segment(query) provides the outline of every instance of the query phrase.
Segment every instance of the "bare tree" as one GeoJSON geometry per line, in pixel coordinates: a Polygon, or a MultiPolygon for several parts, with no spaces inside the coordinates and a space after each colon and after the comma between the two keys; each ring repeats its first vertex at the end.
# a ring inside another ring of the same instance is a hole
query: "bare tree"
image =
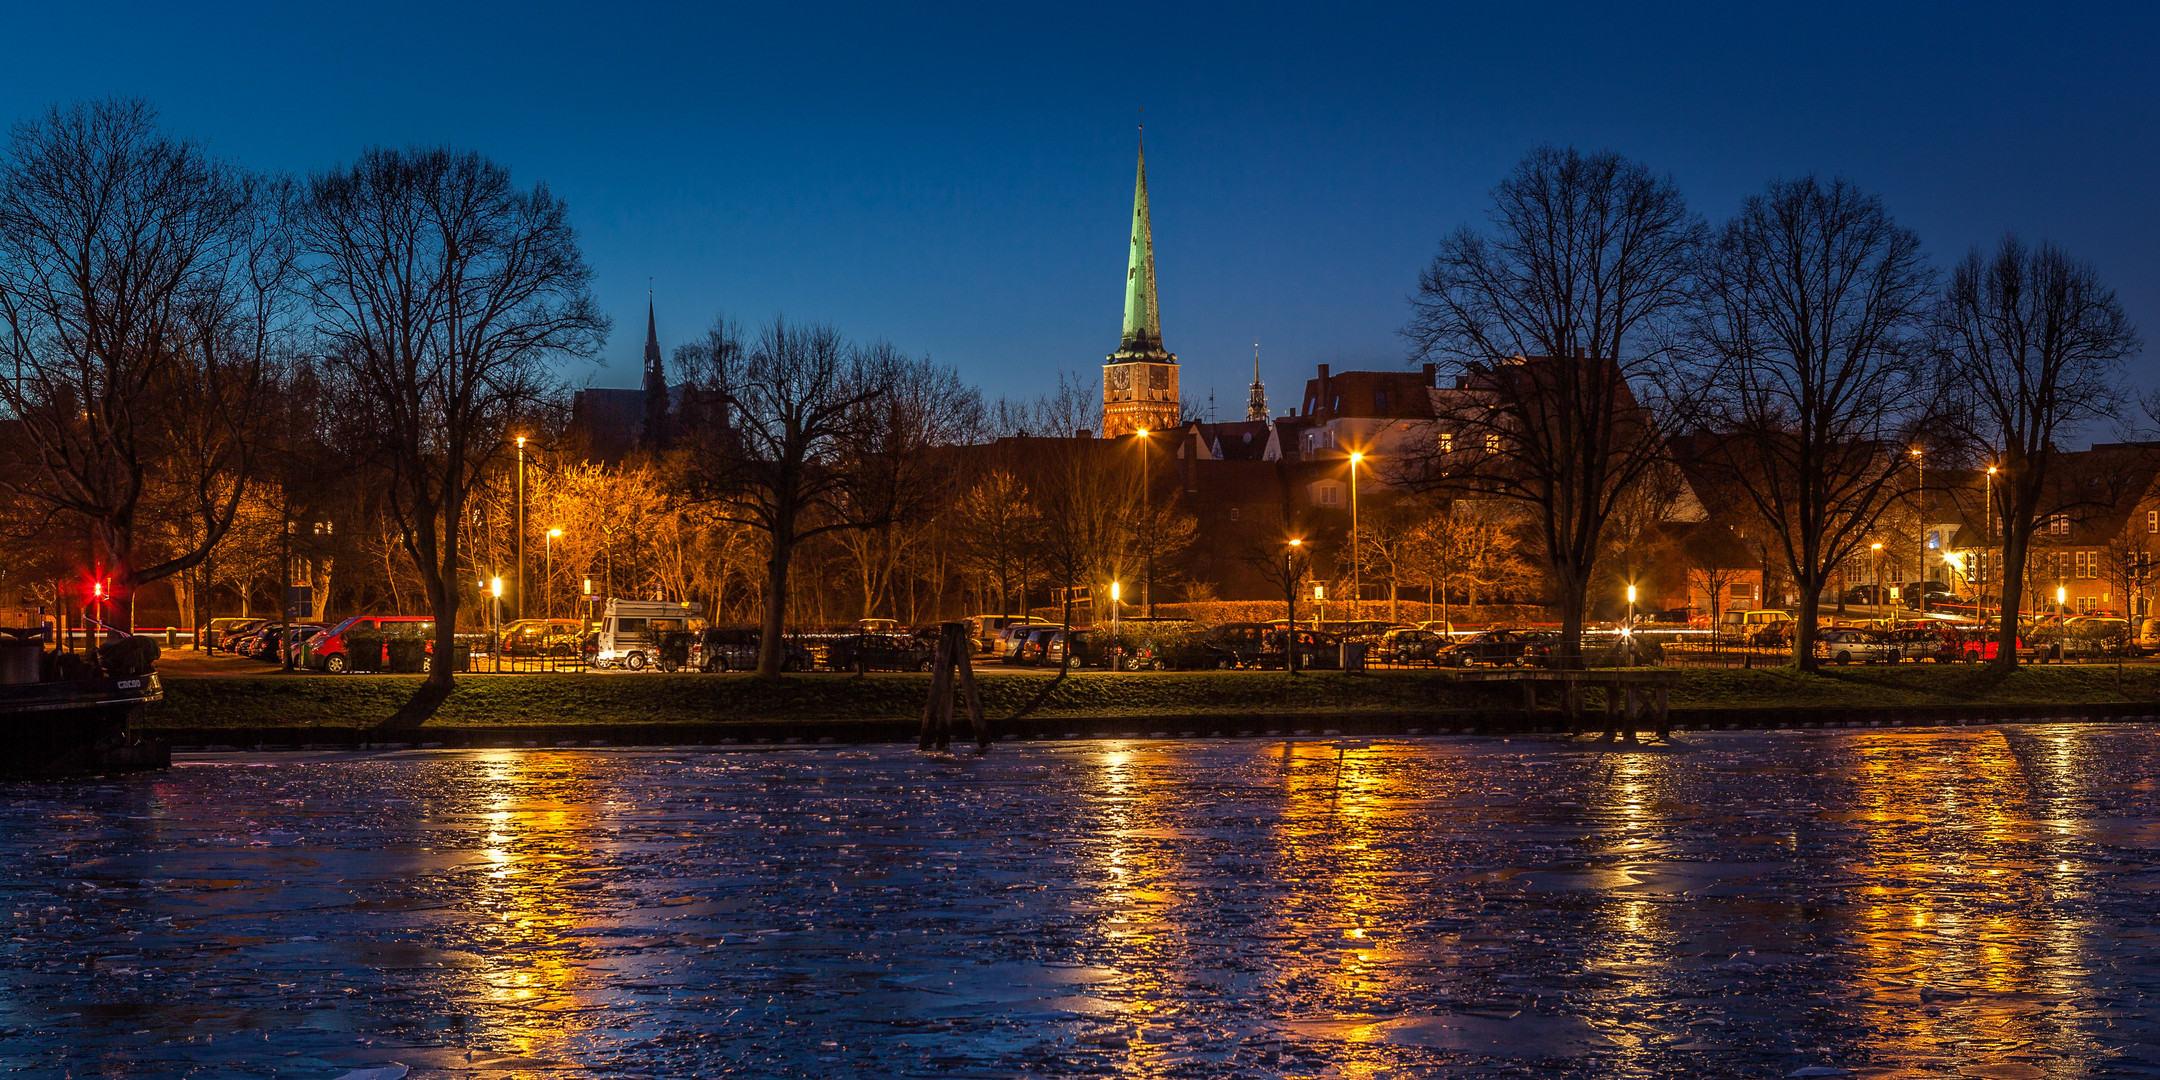
{"type": "Polygon", "coordinates": [[[951,465],[941,450],[973,433],[980,424],[981,402],[951,368],[902,354],[887,344],[853,347],[832,327],[774,321],[762,329],[754,345],[743,349],[731,324],[722,319],[696,355],[678,354],[694,364],[692,384],[702,401],[717,402],[717,419],[683,438],[687,480],[679,493],[691,504],[711,504],[720,518],[754,529],[767,539],[760,676],[778,678],[788,614],[791,565],[805,542],[839,532],[874,530],[917,519],[947,493],[942,482],[951,465]]]}
{"type": "MultiPolygon", "coordinates": [[[[2120,414],[2124,396],[2121,379],[2125,359],[2139,350],[2139,341],[2113,291],[2103,285],[2095,269],[2048,243],[2030,249],[2013,236],[2004,238],[1990,259],[1974,249],[1955,268],[1938,309],[1937,325],[1951,369],[1968,398],[1969,435],[1990,452],[1999,454],[1999,479],[1991,486],[2002,531],[2003,609],[2019,608],[2034,536],[2053,490],[2057,437],[2120,414]]],[[[2015,620],[2005,620],[2001,626],[1997,662],[2007,668],[2016,665],[2015,620]]]]}
{"type": "Polygon", "coordinates": [[[1681,309],[1702,228],[1673,181],[1614,153],[1589,154],[1547,147],[1532,151],[1494,192],[1489,235],[1465,227],[1445,239],[1412,300],[1413,316],[1405,331],[1419,356],[1448,360],[1464,374],[1467,390],[1437,420],[1447,444],[1423,457],[1419,487],[1518,501],[1530,510],[1561,608],[1564,664],[1579,664],[1587,591],[1614,505],[1660,457],[1659,435],[1638,395],[1659,388],[1668,323],[1681,309]]]}
{"type": "Polygon", "coordinates": [[[348,421],[373,436],[361,447],[383,474],[391,518],[419,574],[436,626],[430,685],[447,690],[461,583],[465,578],[463,534],[468,497],[511,438],[511,426],[549,390],[551,364],[564,356],[587,355],[601,344],[608,325],[589,295],[590,272],[583,260],[564,204],[543,186],[513,187],[508,169],[475,153],[446,149],[376,149],[312,179],[300,229],[319,334],[353,390],[348,421]]]}
{"type": "Polygon", "coordinates": [[[1693,335],[1702,363],[1696,381],[1708,389],[1697,421],[1711,432],[1696,449],[1770,526],[1801,596],[1794,643],[1798,664],[1812,671],[1820,595],[1843,560],[1864,545],[1913,466],[1911,434],[1924,418],[1921,335],[1932,278],[1915,233],[1896,224],[1878,199],[1841,178],[1827,183],[1811,178],[1774,181],[1718,231],[1704,263],[1693,335]]]}
{"type": "Polygon", "coordinates": [[[131,600],[136,587],[198,566],[229,532],[254,470],[289,333],[291,252],[286,219],[290,186],[210,159],[201,146],[164,133],[148,103],[107,99],[53,110],[14,129],[0,173],[0,361],[8,365],[0,393],[20,441],[6,490],[18,499],[85,521],[108,557],[114,596],[131,600]]]}

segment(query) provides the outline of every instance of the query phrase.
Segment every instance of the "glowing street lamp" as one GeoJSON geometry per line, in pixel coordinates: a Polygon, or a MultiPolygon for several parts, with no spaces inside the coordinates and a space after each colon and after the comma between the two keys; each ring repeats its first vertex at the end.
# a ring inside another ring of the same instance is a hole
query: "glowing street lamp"
{"type": "Polygon", "coordinates": [[[543,599],[544,617],[551,618],[553,614],[552,597],[552,543],[563,536],[563,529],[551,527],[545,534],[544,547],[543,599]]]}
{"type": "Polygon", "coordinates": [[[1361,548],[1359,543],[1358,514],[1357,469],[1364,455],[1360,452],[1352,452],[1349,458],[1350,463],[1351,491],[1353,594],[1351,598],[1352,609],[1350,618],[1354,622],[1359,616],[1358,606],[1362,596],[1361,583],[1361,548]]]}
{"type": "Polygon", "coordinates": [[[1296,623],[1295,612],[1296,582],[1299,575],[1293,564],[1294,555],[1303,547],[1302,538],[1291,538],[1286,541],[1284,558],[1285,570],[1283,582],[1285,589],[1287,626],[1284,632],[1285,658],[1285,667],[1287,674],[1297,675],[1296,656],[1294,641],[1296,623]]]}
{"type": "Polygon", "coordinates": [[[500,669],[501,653],[500,631],[501,601],[503,594],[503,582],[500,576],[491,578],[490,589],[493,600],[491,607],[491,616],[492,628],[490,644],[490,653],[493,670],[499,674],[500,669]]]}

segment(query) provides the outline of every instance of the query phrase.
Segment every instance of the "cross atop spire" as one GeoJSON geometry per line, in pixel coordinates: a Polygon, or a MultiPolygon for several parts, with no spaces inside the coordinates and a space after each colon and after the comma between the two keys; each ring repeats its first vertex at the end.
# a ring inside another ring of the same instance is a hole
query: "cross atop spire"
{"type": "Polygon", "coordinates": [[[1143,136],[1140,146],[1136,176],[1121,343],[1112,360],[1144,359],[1173,362],[1176,358],[1163,349],[1156,289],[1156,280],[1146,176],[1143,136]]]}

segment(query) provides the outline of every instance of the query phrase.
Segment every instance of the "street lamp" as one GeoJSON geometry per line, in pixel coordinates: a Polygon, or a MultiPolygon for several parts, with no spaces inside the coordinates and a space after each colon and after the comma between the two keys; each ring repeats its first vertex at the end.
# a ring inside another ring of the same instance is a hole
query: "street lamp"
{"type": "Polygon", "coordinates": [[[1296,622],[1295,609],[1296,583],[1301,574],[1294,568],[1293,559],[1302,547],[1302,538],[1292,538],[1286,541],[1284,584],[1285,588],[1287,625],[1284,634],[1286,672],[1291,675],[1297,674],[1294,640],[1296,622]]]}
{"type": "Polygon", "coordinates": [[[1920,490],[1919,509],[1915,514],[1919,518],[1920,542],[1920,605],[1919,610],[1921,619],[1927,616],[1927,458],[1920,453],[1920,448],[1916,446],[1912,448],[1913,466],[1921,471],[1918,486],[1920,490]]]}
{"type": "Polygon", "coordinates": [[[2067,596],[2065,587],[2058,585],[2056,592],[2056,600],[2058,609],[2057,614],[2059,619],[2064,613],[2067,596]]]}
{"type": "Polygon", "coordinates": [[[516,494],[515,551],[516,565],[514,578],[515,584],[515,604],[516,618],[525,618],[524,542],[526,533],[525,508],[525,480],[524,455],[527,436],[516,436],[516,494]]]}
{"type": "Polygon", "coordinates": [[[1626,599],[1628,607],[1627,618],[1623,635],[1627,643],[1629,664],[1633,666],[1635,658],[1635,644],[1633,635],[1636,619],[1637,587],[1631,582],[1626,588],[1626,599]]]}
{"type": "MultiPolygon", "coordinates": [[[[1149,478],[1147,466],[1147,453],[1150,442],[1150,430],[1143,427],[1136,431],[1140,445],[1140,477],[1142,500],[1142,523],[1149,523],[1150,491],[1149,478]]],[[[1147,610],[1147,616],[1152,618],[1155,614],[1152,602],[1153,550],[1151,538],[1144,534],[1141,538],[1145,551],[1146,566],[1143,584],[1143,604],[1147,610]]]]}
{"type": "Polygon", "coordinates": [[[1351,621],[1356,621],[1359,615],[1358,606],[1361,599],[1361,551],[1359,543],[1357,483],[1357,468],[1363,457],[1362,452],[1353,452],[1350,456],[1350,484],[1352,527],[1352,553],[1353,587],[1351,621]]]}
{"type": "Polygon", "coordinates": [[[495,672],[500,673],[501,647],[500,639],[501,607],[501,600],[504,591],[502,578],[498,576],[491,579],[491,590],[493,601],[491,605],[492,627],[490,646],[491,663],[495,672]]]}
{"type": "MultiPolygon", "coordinates": [[[[1984,596],[1995,568],[1995,559],[1992,553],[1993,526],[1992,521],[1992,481],[1998,471],[1997,466],[1991,465],[1987,468],[1984,480],[1984,522],[1982,542],[1983,561],[1980,600],[1984,601],[1984,596]]],[[[1976,605],[1976,615],[1982,614],[1976,605]]],[[[1997,618],[2001,617],[2000,606],[1997,618]]]]}
{"type": "Polygon", "coordinates": [[[545,535],[544,548],[544,573],[543,577],[544,617],[551,618],[553,614],[552,601],[552,542],[563,536],[563,530],[559,527],[549,529],[545,535]]]}
{"type": "Polygon", "coordinates": [[[1121,624],[1121,583],[1114,581],[1109,585],[1112,603],[1111,617],[1112,627],[1111,634],[1112,670],[1122,670],[1122,643],[1119,639],[1121,624]]]}

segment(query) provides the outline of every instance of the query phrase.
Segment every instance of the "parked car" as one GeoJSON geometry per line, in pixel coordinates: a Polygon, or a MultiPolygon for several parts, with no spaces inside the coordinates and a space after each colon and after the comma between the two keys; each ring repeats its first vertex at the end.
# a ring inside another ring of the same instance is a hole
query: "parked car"
{"type": "Polygon", "coordinates": [[[1017,623],[996,631],[993,652],[996,659],[1006,662],[1017,662],[1015,658],[1031,631],[1049,624],[1043,623],[1017,623]]]}
{"type": "Polygon", "coordinates": [[[1328,632],[1301,628],[1285,632],[1279,629],[1270,637],[1271,647],[1261,658],[1261,667],[1281,667],[1285,661],[1283,643],[1286,635],[1297,654],[1297,667],[1307,670],[1340,668],[1342,636],[1328,632]]]}
{"type": "Polygon", "coordinates": [[[1899,659],[1945,661],[1946,632],[1945,627],[1924,625],[1880,631],[1882,639],[1896,648],[1899,659]]]}
{"type": "Polygon", "coordinates": [[[352,670],[382,671],[387,662],[388,648],[385,638],[394,637],[433,638],[434,620],[427,616],[351,616],[317,637],[313,643],[313,657],[309,665],[334,674],[342,674],[352,670]],[[357,658],[351,655],[352,639],[356,637],[375,637],[379,655],[357,658]]]}
{"type": "MultiPolygon", "coordinates": [[[[1967,662],[1991,661],[1999,656],[2000,643],[1997,630],[1993,628],[1962,628],[1950,632],[1946,637],[1945,651],[1952,654],[1951,659],[1967,662]]],[[[2021,654],[2026,653],[2026,644],[2021,636],[2014,641],[2014,649],[2021,654]]]]}
{"type": "Polygon", "coordinates": [[[1262,654],[1269,650],[1269,636],[1277,631],[1272,627],[1262,623],[1228,623],[1211,628],[1202,638],[1201,645],[1213,659],[1213,666],[1220,668],[1233,668],[1257,665],[1262,654]]]}
{"type": "Polygon", "coordinates": [[[1833,627],[1823,631],[1815,640],[1816,657],[1839,664],[1848,664],[1857,660],[1865,663],[1896,662],[1902,654],[1899,646],[1884,639],[1881,632],[1853,627],[1833,627]]]}
{"type": "Polygon", "coordinates": [[[658,659],[657,649],[667,634],[683,632],[689,629],[691,619],[702,612],[702,604],[659,601],[639,601],[611,598],[606,601],[594,635],[589,640],[588,664],[601,668],[620,666],[635,671],[658,659]]]}
{"type": "Polygon", "coordinates": [[[1433,662],[1441,666],[1467,667],[1480,664],[1497,665],[1541,665],[1551,649],[1551,635],[1538,632],[1518,629],[1491,629],[1459,639],[1436,652],[1433,662]]]}
{"type": "MultiPolygon", "coordinates": [[[[1956,595],[1944,582],[1927,582],[1925,589],[1928,608],[1933,608],[1946,605],[1962,606],[1972,604],[1971,598],[1956,595]]],[[[1923,592],[1922,587],[1916,583],[1909,584],[1902,589],[1900,601],[1907,610],[1920,610],[1923,592]]]]}
{"type": "Polygon", "coordinates": [[[966,618],[977,653],[1002,655],[1005,636],[1002,632],[1011,627],[1048,624],[1049,620],[1034,616],[1016,615],[977,615],[966,618]]]}
{"type": "MultiPolygon", "coordinates": [[[[756,670],[761,652],[762,630],[756,627],[723,627],[706,629],[693,635],[682,665],[691,670],[712,673],[732,670],[743,671],[756,670]]],[[[794,642],[783,641],[782,671],[808,671],[811,665],[811,654],[806,648],[794,642]]]]}
{"type": "Polygon", "coordinates": [[[1051,639],[1065,629],[1062,625],[1033,624],[1023,628],[1018,637],[1020,642],[1006,662],[1021,666],[1038,666],[1043,664],[1051,639]]]}
{"type": "Polygon", "coordinates": [[[1111,666],[1113,650],[1120,651],[1127,670],[1186,670],[1213,666],[1212,656],[1202,645],[1205,628],[1193,620],[1168,618],[1123,619],[1110,630],[1099,627],[1085,639],[1081,656],[1089,666],[1111,666]]]}
{"type": "Polygon", "coordinates": [[[231,651],[233,644],[240,637],[260,628],[268,623],[269,619],[248,617],[223,617],[212,619],[204,629],[204,644],[206,649],[213,652],[221,648],[231,651]]]}
{"type": "Polygon", "coordinates": [[[309,623],[273,624],[255,633],[247,642],[245,655],[258,660],[282,665],[284,653],[289,650],[303,632],[318,632],[325,628],[319,624],[309,623]]]}
{"type": "Polygon", "coordinates": [[[1090,640],[1092,633],[1089,628],[1060,629],[1052,631],[1045,639],[1041,661],[1044,666],[1066,666],[1066,652],[1071,651],[1070,667],[1081,667],[1090,666],[1090,640]]]}
{"type": "Polygon", "coordinates": [[[1852,605],[1876,605],[1889,603],[1889,585],[1864,584],[1847,588],[1840,596],[1842,603],[1852,605]]]}
{"type": "Polygon", "coordinates": [[[930,671],[935,654],[934,643],[918,638],[896,634],[862,633],[833,640],[827,647],[827,665],[833,669],[866,672],[871,670],[930,671]]]}
{"type": "Polygon", "coordinates": [[[535,618],[513,621],[502,628],[502,650],[507,657],[569,657],[577,655],[580,637],[584,628],[582,620],[559,618],[551,619],[535,618]]]}
{"type": "Polygon", "coordinates": [[[1763,624],[1746,637],[1747,644],[1754,646],[1783,648],[1790,647],[1793,643],[1792,635],[1797,625],[1796,621],[1788,618],[1780,621],[1763,624]]]}
{"type": "Polygon", "coordinates": [[[1411,627],[1398,627],[1385,632],[1373,646],[1368,659],[1373,662],[1401,665],[1432,664],[1438,652],[1451,643],[1447,636],[1437,631],[1411,627]]]}

